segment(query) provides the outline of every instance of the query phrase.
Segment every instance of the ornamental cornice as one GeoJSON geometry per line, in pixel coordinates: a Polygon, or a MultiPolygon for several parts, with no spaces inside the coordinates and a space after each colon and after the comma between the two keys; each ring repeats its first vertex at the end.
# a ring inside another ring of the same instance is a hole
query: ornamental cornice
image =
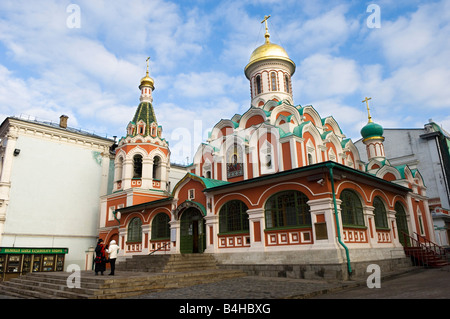
{"type": "Polygon", "coordinates": [[[93,135],[85,135],[64,129],[48,126],[44,124],[27,122],[19,119],[9,118],[10,128],[8,131],[8,136],[17,137],[21,135],[25,135],[46,140],[51,140],[59,142],[102,151],[106,154],[109,154],[109,149],[114,142],[115,141],[104,138],[92,136],[93,135]]]}

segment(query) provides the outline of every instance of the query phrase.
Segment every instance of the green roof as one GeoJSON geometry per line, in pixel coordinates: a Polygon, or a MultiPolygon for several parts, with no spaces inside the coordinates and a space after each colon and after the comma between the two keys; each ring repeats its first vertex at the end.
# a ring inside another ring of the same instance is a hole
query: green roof
{"type": "Polygon", "coordinates": [[[134,116],[131,122],[137,125],[140,120],[141,122],[141,120],[145,123],[146,127],[146,131],[144,135],[150,135],[150,127],[152,123],[157,123],[156,117],[151,103],[149,102],[141,102],[138,107],[134,116]]]}
{"type": "Polygon", "coordinates": [[[230,182],[219,180],[209,178],[201,177],[195,174],[191,173],[186,173],[186,174],[175,186],[172,191],[172,194],[174,194],[176,190],[185,180],[189,178],[198,181],[203,185],[205,189],[217,187],[229,184],[231,184],[230,182]]]}
{"type": "Polygon", "coordinates": [[[197,175],[192,173],[187,173],[201,180],[204,185],[206,189],[210,188],[227,184],[230,184],[230,182],[219,180],[209,178],[201,177],[197,175]]]}

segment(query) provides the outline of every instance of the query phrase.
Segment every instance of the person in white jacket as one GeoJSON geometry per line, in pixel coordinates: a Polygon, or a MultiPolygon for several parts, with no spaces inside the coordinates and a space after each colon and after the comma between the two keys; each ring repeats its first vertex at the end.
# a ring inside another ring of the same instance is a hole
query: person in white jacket
{"type": "Polygon", "coordinates": [[[116,260],[119,250],[119,246],[117,245],[115,240],[111,240],[110,244],[106,251],[109,255],[109,260],[111,268],[111,271],[109,275],[114,275],[115,268],[115,264],[116,260]]]}

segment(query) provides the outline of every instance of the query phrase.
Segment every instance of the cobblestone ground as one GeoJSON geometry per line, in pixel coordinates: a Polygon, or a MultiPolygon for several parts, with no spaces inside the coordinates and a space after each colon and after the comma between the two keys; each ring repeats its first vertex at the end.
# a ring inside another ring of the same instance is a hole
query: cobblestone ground
{"type": "Polygon", "coordinates": [[[239,278],[224,280],[219,282],[161,291],[134,297],[131,299],[277,299],[295,297],[306,297],[319,294],[323,291],[339,290],[345,287],[350,287],[355,286],[355,283],[347,282],[342,283],[317,281],[298,279],[248,276],[239,278]]]}
{"type": "Polygon", "coordinates": [[[273,299],[296,298],[331,299],[450,299],[450,266],[438,269],[420,269],[410,272],[397,274],[391,277],[381,278],[381,288],[368,289],[366,280],[338,282],[328,282],[316,280],[310,280],[268,277],[257,277],[251,276],[226,280],[218,282],[162,291],[139,296],[133,299],[273,299]]]}

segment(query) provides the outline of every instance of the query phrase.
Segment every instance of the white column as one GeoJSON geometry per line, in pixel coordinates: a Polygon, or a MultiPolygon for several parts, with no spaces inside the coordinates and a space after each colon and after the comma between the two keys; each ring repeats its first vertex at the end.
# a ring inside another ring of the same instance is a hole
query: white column
{"type": "Polygon", "coordinates": [[[169,222],[170,226],[171,236],[171,253],[180,253],[180,221],[178,220],[173,220],[169,222]],[[175,239],[175,241],[172,240],[175,239]]]}
{"type": "Polygon", "coordinates": [[[125,252],[127,248],[126,245],[127,228],[119,228],[119,244],[118,242],[119,248],[119,252],[118,256],[125,256],[125,252]]]}
{"type": "MultiPolygon", "coordinates": [[[[334,210],[334,204],[332,198],[322,198],[324,199],[309,200],[307,203],[310,207],[313,237],[313,247],[317,247],[326,248],[327,246],[334,249],[337,245],[336,220],[334,210]],[[324,227],[323,224],[324,222],[326,226],[327,238],[317,239],[316,229],[320,227],[324,227]]],[[[339,209],[341,201],[338,199],[336,199],[338,210],[338,215],[341,235],[342,233],[342,222],[340,218],[340,209],[339,209]]]]}
{"type": "Polygon", "coordinates": [[[145,224],[147,225],[142,225],[142,253],[144,254],[148,254],[151,250],[150,244],[151,232],[151,228],[150,224],[145,224]],[[145,247],[147,244],[147,248],[145,247]],[[147,241],[146,239],[147,237],[147,241]]]}
{"type": "Polygon", "coordinates": [[[378,237],[376,229],[375,221],[374,216],[374,209],[376,209],[372,206],[364,206],[363,208],[364,220],[366,227],[367,225],[367,230],[368,242],[372,247],[376,246],[378,242],[378,237]]]}
{"type": "Polygon", "coordinates": [[[249,217],[250,246],[249,250],[256,250],[260,251],[264,250],[265,244],[265,238],[264,229],[265,225],[264,218],[264,208],[259,208],[257,209],[250,209],[246,211],[249,217]]]}
{"type": "Polygon", "coordinates": [[[390,235],[391,233],[392,242],[395,247],[402,247],[398,233],[398,230],[396,220],[396,211],[394,210],[389,210],[387,213],[388,226],[391,230],[390,235]]]}
{"type": "Polygon", "coordinates": [[[123,174],[122,185],[122,189],[127,189],[131,188],[131,180],[133,176],[133,159],[131,158],[125,158],[123,162],[123,174]]]}
{"type": "Polygon", "coordinates": [[[171,164],[169,164],[165,162],[161,162],[160,165],[161,165],[160,170],[161,173],[160,186],[161,184],[160,189],[164,191],[167,189],[168,182],[169,178],[169,173],[168,173],[170,165],[171,164]]]}
{"type": "Polygon", "coordinates": [[[142,165],[142,173],[141,184],[141,188],[145,189],[149,189],[153,188],[152,182],[153,178],[153,159],[147,158],[143,158],[142,165]]]}
{"type": "Polygon", "coordinates": [[[217,235],[219,231],[219,226],[218,222],[219,220],[219,216],[217,215],[209,215],[204,217],[206,226],[206,246],[205,253],[212,253],[217,252],[218,248],[218,239],[217,235]],[[211,235],[212,237],[212,245],[211,242],[211,235]]]}

